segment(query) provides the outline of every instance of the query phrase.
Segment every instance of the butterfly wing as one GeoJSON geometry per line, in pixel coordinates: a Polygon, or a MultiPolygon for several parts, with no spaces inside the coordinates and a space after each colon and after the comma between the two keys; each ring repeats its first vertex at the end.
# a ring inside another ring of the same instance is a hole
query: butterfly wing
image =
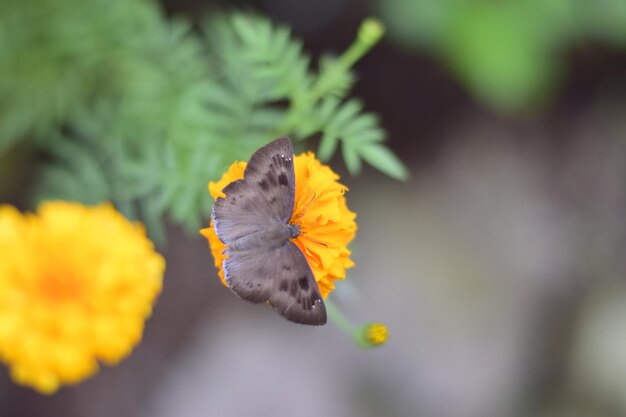
{"type": "Polygon", "coordinates": [[[269,223],[273,222],[288,223],[294,207],[295,189],[295,177],[293,165],[293,150],[289,137],[282,137],[264,146],[254,153],[248,163],[244,172],[244,178],[231,183],[223,189],[226,198],[218,198],[213,206],[212,217],[216,233],[222,242],[227,245],[242,237],[259,230],[269,223]]]}
{"type": "Polygon", "coordinates": [[[258,248],[242,251],[228,251],[228,258],[224,261],[223,266],[225,277],[233,291],[246,300],[257,303],[268,301],[277,312],[289,320],[298,323],[316,325],[326,324],[326,310],[316,281],[305,257],[296,245],[290,241],[286,241],[284,245],[272,249],[258,248]]]}

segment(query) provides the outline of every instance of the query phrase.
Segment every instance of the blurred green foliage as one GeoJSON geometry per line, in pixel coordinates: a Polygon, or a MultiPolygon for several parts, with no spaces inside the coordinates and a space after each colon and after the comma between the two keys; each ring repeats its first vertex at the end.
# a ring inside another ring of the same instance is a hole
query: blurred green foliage
{"type": "Polygon", "coordinates": [[[477,98],[497,111],[512,112],[529,109],[550,97],[562,78],[562,57],[572,45],[585,41],[605,43],[617,48],[626,48],[626,0],[503,0],[499,1],[477,0],[386,0],[378,3],[391,36],[410,48],[428,50],[444,61],[451,70],[477,98]]]}
{"type": "Polygon", "coordinates": [[[41,170],[35,200],[58,198],[93,203],[111,199],[128,217],[144,219],[152,236],[163,239],[162,218],[166,216],[194,232],[209,212],[212,202],[206,188],[209,180],[216,180],[233,161],[245,159],[261,145],[284,134],[297,141],[321,135],[320,157],[328,161],[340,144],[350,172],[357,174],[362,159],[398,180],[408,175],[402,164],[382,143],[386,136],[375,116],[364,112],[358,99],[345,99],[354,81],[349,67],[381,38],[383,28],[374,22],[365,22],[354,45],[342,57],[322,57],[317,71],[311,69],[310,59],[288,30],[261,17],[248,14],[223,14],[211,16],[197,32],[183,19],[166,19],[154,2],[143,0],[85,0],[77,3],[60,0],[6,0],[0,3],[0,157],[21,141],[42,154],[49,163],[41,170]]]}

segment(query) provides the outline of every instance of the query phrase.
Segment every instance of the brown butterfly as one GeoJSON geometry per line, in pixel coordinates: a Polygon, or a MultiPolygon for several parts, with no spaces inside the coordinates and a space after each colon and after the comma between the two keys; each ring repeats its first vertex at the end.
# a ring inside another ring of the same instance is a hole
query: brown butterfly
{"type": "Polygon", "coordinates": [[[321,326],[327,322],[325,306],[310,267],[304,255],[292,241],[301,233],[299,225],[289,223],[294,209],[295,191],[294,156],[291,142],[288,137],[281,137],[257,150],[250,159],[244,172],[244,178],[231,183],[222,190],[226,198],[219,197],[214,203],[212,217],[216,234],[227,247],[224,251],[228,258],[222,263],[225,279],[232,290],[244,299],[256,303],[269,302],[275,311],[294,322],[321,326]]]}

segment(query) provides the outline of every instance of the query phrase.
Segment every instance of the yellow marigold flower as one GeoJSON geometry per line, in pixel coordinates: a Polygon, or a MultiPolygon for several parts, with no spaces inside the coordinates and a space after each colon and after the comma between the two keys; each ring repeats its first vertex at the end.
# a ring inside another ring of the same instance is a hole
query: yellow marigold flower
{"type": "Polygon", "coordinates": [[[123,359],[141,339],[145,319],[150,315],[153,302],[160,292],[165,264],[163,258],[155,252],[152,243],[146,238],[143,226],[129,222],[109,204],[92,207],[66,202],[49,202],[41,205],[37,214],[22,214],[11,206],[0,206],[0,359],[8,364],[13,379],[18,383],[31,386],[43,393],[53,393],[62,384],[72,384],[84,379],[98,371],[98,360],[111,365],[123,359]]]}
{"type": "MultiPolygon", "coordinates": [[[[313,153],[308,152],[294,157],[294,169],[296,182],[295,201],[291,222],[300,226],[301,234],[293,240],[305,256],[312,270],[323,297],[327,296],[334,288],[334,281],[345,278],[345,270],[353,266],[347,246],[355,236],[357,227],[355,221],[356,214],[348,209],[344,194],[348,188],[338,182],[339,176],[327,166],[318,161],[313,153]]],[[[246,162],[235,162],[227,171],[219,181],[209,183],[209,190],[213,198],[224,197],[222,190],[233,181],[243,178],[246,162]]],[[[200,231],[208,239],[219,275],[224,285],[228,286],[225,281],[222,267],[225,246],[216,235],[211,221],[210,226],[200,231]]]]}

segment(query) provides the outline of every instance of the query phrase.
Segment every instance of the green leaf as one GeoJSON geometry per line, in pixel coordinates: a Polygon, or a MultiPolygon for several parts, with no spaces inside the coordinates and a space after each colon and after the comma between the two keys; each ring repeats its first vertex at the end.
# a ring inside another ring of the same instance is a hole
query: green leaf
{"type": "Polygon", "coordinates": [[[338,131],[340,130],[354,118],[355,118],[362,108],[362,104],[356,100],[350,100],[343,105],[339,109],[331,118],[328,123],[327,130],[333,130],[338,131]]]}
{"type": "Polygon", "coordinates": [[[355,134],[351,133],[350,136],[346,135],[347,136],[345,140],[356,146],[360,146],[361,144],[381,142],[385,139],[386,135],[384,131],[377,127],[355,134]]]}
{"type": "Polygon", "coordinates": [[[335,136],[327,133],[323,133],[321,141],[318,150],[318,157],[321,161],[326,162],[332,157],[336,150],[338,145],[338,138],[335,136]]]}
{"type": "Polygon", "coordinates": [[[318,111],[320,118],[323,123],[327,123],[327,122],[333,115],[336,111],[340,104],[340,100],[333,96],[322,99],[318,111]]]}
{"type": "Polygon", "coordinates": [[[342,145],[342,152],[346,166],[350,174],[354,176],[360,174],[361,170],[361,161],[356,151],[350,146],[344,142],[342,145]]]}
{"type": "Polygon", "coordinates": [[[366,144],[359,148],[359,152],[365,161],[382,172],[395,179],[405,181],[408,177],[408,171],[401,161],[387,148],[379,144],[366,144]]]}
{"type": "Polygon", "coordinates": [[[351,120],[346,124],[342,130],[342,134],[347,137],[360,135],[364,133],[369,132],[375,129],[378,129],[378,120],[374,115],[370,114],[360,114],[351,120]]]}

